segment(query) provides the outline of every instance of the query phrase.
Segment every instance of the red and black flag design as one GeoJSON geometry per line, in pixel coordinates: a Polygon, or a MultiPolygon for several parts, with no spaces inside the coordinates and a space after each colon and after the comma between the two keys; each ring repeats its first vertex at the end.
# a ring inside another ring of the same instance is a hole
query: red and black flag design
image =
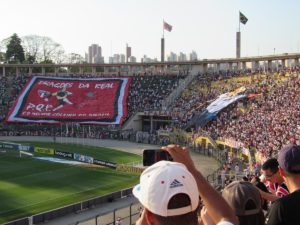
{"type": "Polygon", "coordinates": [[[56,78],[51,77],[33,76],[28,82],[11,109],[6,120],[8,122],[22,122],[53,123],[51,124],[71,122],[85,124],[100,124],[104,125],[111,124],[121,124],[123,120],[127,115],[126,101],[128,94],[128,88],[132,78],[56,78]]]}

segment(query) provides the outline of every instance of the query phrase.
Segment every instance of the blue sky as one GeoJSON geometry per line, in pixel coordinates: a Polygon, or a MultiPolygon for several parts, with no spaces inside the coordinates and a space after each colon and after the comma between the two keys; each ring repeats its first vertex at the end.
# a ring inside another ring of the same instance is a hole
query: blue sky
{"type": "Polygon", "coordinates": [[[160,60],[160,39],[162,35],[162,25],[164,20],[173,26],[173,30],[169,32],[165,31],[166,53],[175,52],[189,53],[193,50],[197,52],[199,59],[226,58],[235,57],[236,35],[239,25],[238,16],[239,10],[249,19],[246,25],[241,24],[241,57],[247,57],[261,55],[268,55],[275,54],[300,52],[300,31],[299,27],[300,19],[300,1],[294,0],[247,0],[145,0],[21,0],[0,0],[0,15],[1,25],[0,40],[8,37],[15,33],[21,36],[32,34],[51,37],[55,41],[61,44],[67,53],[75,52],[84,55],[90,45],[94,43],[101,45],[105,61],[111,54],[120,53],[125,53],[126,42],[132,47],[132,53],[139,60],[144,54],[152,58],[156,57],[160,60]]]}

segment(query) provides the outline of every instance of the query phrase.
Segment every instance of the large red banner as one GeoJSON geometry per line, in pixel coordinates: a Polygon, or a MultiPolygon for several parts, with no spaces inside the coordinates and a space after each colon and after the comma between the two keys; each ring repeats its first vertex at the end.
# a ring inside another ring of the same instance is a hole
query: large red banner
{"type": "Polygon", "coordinates": [[[25,122],[48,123],[57,123],[74,122],[84,124],[120,124],[127,115],[126,101],[128,93],[128,88],[132,78],[68,78],[33,76],[28,82],[11,109],[6,120],[8,122],[25,122]]]}

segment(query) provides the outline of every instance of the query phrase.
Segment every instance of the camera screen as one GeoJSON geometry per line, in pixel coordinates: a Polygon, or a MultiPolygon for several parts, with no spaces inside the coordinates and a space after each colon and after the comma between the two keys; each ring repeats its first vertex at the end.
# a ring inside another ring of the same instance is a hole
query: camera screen
{"type": "Polygon", "coordinates": [[[160,149],[147,149],[143,151],[143,165],[146,166],[150,166],[155,163],[159,161],[164,160],[172,161],[172,158],[168,152],[160,149]]]}

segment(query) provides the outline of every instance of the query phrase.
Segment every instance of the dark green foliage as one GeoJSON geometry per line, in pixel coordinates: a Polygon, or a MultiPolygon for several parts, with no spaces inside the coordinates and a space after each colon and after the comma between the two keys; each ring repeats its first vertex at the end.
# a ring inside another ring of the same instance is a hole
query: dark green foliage
{"type": "Polygon", "coordinates": [[[11,62],[15,63],[22,62],[25,60],[24,50],[21,44],[21,40],[15,32],[10,38],[10,40],[7,46],[6,55],[6,59],[11,62]]]}

